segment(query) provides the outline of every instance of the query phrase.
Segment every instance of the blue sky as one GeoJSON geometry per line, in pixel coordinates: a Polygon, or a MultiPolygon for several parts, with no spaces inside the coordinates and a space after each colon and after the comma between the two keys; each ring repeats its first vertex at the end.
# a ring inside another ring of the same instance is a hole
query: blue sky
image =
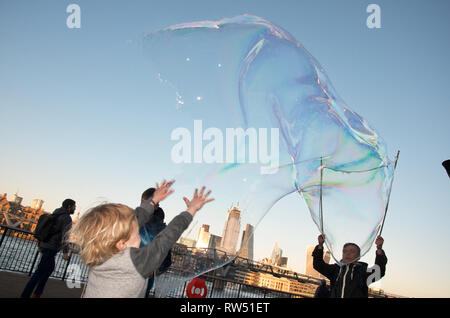
{"type": "MultiPolygon", "coordinates": [[[[347,105],[370,122],[386,141],[391,159],[399,148],[401,153],[393,188],[389,212],[383,232],[389,262],[386,276],[379,284],[388,292],[417,297],[450,297],[450,277],[447,273],[449,236],[449,179],[441,165],[442,161],[449,158],[449,131],[447,120],[450,114],[449,95],[450,45],[445,32],[450,29],[448,1],[336,1],[193,1],[0,1],[0,108],[2,148],[0,159],[0,191],[10,198],[18,190],[27,205],[35,198],[44,198],[46,211],[56,209],[65,197],[74,197],[81,212],[103,200],[119,201],[134,206],[138,204],[139,194],[150,184],[167,176],[167,166],[158,154],[168,137],[159,133],[165,124],[157,119],[166,113],[154,113],[155,96],[168,96],[174,92],[153,84],[141,46],[143,34],[174,24],[202,20],[214,20],[246,13],[257,15],[278,25],[295,37],[322,65],[336,89],[347,105]],[[81,29],[69,29],[66,25],[66,6],[76,2],[81,8],[81,29]],[[381,6],[381,29],[368,29],[366,8],[371,2],[381,6]]],[[[278,202],[260,224],[255,235],[258,253],[269,256],[276,240],[289,260],[289,267],[303,272],[307,245],[315,245],[318,233],[303,203],[294,194],[278,202]]],[[[170,220],[182,206],[182,202],[165,214],[170,220]]],[[[374,251],[370,251],[364,260],[371,263],[374,251]]],[[[221,229],[213,225],[212,231],[221,236],[221,229]]]]}

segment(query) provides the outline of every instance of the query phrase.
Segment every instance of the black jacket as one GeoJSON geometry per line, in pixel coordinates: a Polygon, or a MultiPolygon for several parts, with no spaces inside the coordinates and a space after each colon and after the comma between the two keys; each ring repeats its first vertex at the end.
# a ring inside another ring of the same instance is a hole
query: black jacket
{"type": "MultiPolygon", "coordinates": [[[[368,269],[368,264],[362,262],[358,262],[355,264],[342,265],[334,264],[330,265],[325,263],[323,260],[323,249],[318,249],[317,245],[313,252],[313,268],[330,280],[331,291],[330,298],[368,298],[368,289],[367,280],[374,272],[374,270],[368,269]]],[[[376,254],[375,264],[379,266],[380,270],[380,279],[384,276],[387,262],[387,258],[383,252],[381,255],[376,254]]],[[[369,284],[376,281],[375,276],[373,275],[369,284]]]]}
{"type": "Polygon", "coordinates": [[[64,252],[68,252],[67,245],[63,244],[66,238],[66,233],[71,229],[72,225],[72,220],[70,216],[70,211],[62,207],[55,210],[52,214],[58,217],[57,218],[54,229],[55,233],[51,237],[49,241],[45,242],[39,242],[39,247],[53,250],[58,251],[64,246],[64,252]]]}
{"type": "Polygon", "coordinates": [[[315,293],[314,298],[328,298],[330,297],[330,293],[328,288],[326,284],[322,284],[316,289],[315,293]]]}

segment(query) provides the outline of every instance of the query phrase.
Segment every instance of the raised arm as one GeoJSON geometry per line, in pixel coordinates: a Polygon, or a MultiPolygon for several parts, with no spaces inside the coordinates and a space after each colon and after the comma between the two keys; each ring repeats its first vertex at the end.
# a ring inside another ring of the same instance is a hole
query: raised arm
{"type": "Polygon", "coordinates": [[[174,192],[174,190],[170,189],[171,185],[176,181],[174,180],[167,182],[164,179],[160,186],[157,182],[156,184],[155,191],[153,197],[141,203],[141,205],[135,209],[137,219],[139,228],[148,222],[151,218],[158,203],[174,192]]]}
{"type": "Polygon", "coordinates": [[[376,255],[375,264],[379,266],[380,270],[380,278],[381,278],[385,275],[387,260],[387,258],[383,249],[382,248],[384,241],[384,239],[380,236],[378,236],[376,240],[376,244],[377,248],[376,255]]]}
{"type": "Polygon", "coordinates": [[[319,243],[315,248],[312,254],[313,258],[313,265],[314,269],[331,280],[332,280],[333,274],[336,268],[336,266],[334,265],[326,264],[323,259],[323,249],[324,237],[320,234],[318,238],[318,243],[319,243]]]}
{"type": "Polygon", "coordinates": [[[203,186],[199,195],[197,189],[195,190],[193,199],[189,200],[185,197],[183,198],[187,206],[187,210],[181,213],[172,220],[163,231],[162,231],[154,238],[152,242],[141,248],[132,248],[130,251],[131,258],[137,270],[143,277],[147,277],[152,273],[158,269],[165,258],[168,252],[176,242],[184,231],[187,228],[196,212],[201,209],[204,204],[215,199],[207,199],[211,191],[209,191],[204,195],[203,193],[205,189],[203,186]]]}

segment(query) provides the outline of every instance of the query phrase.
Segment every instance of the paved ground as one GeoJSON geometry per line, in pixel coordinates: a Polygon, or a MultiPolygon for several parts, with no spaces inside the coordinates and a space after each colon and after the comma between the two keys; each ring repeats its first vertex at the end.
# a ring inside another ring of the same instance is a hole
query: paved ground
{"type": "MultiPolygon", "coordinates": [[[[2,271],[0,271],[0,298],[19,298],[21,294],[23,289],[27,283],[30,277],[26,274],[17,273],[2,271]]],[[[56,279],[50,278],[47,283],[41,298],[80,298],[84,285],[81,285],[81,288],[68,288],[65,281],[63,281],[60,279],[56,279]]]]}

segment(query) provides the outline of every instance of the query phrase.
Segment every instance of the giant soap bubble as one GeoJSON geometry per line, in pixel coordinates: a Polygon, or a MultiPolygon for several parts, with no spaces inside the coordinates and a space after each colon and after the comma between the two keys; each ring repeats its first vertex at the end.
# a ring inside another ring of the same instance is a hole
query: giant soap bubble
{"type": "MultiPolygon", "coordinates": [[[[193,257],[184,263],[180,276],[187,279],[223,265],[232,260],[239,252],[242,235],[247,223],[253,230],[276,202],[290,193],[297,192],[300,200],[306,203],[314,222],[326,238],[326,245],[336,261],[340,261],[343,243],[354,242],[360,246],[362,256],[370,249],[382,221],[393,172],[393,165],[387,155],[385,143],[373,128],[338,96],[324,70],[312,55],[286,31],[264,19],[255,16],[243,15],[218,21],[204,21],[179,24],[149,33],[144,39],[144,53],[152,65],[151,72],[157,76],[161,86],[172,90],[161,109],[155,110],[157,118],[168,126],[171,148],[166,157],[175,174],[177,189],[191,189],[204,184],[213,191],[215,212],[202,214],[201,219],[193,223],[195,234],[201,224],[224,224],[230,204],[239,202],[240,220],[231,243],[216,241],[215,248],[210,245],[190,249],[193,257]],[[198,256],[203,247],[205,257],[198,256]]],[[[222,228],[211,229],[221,236],[227,235],[222,228]]],[[[297,213],[294,206],[291,213],[297,213]]]]}

